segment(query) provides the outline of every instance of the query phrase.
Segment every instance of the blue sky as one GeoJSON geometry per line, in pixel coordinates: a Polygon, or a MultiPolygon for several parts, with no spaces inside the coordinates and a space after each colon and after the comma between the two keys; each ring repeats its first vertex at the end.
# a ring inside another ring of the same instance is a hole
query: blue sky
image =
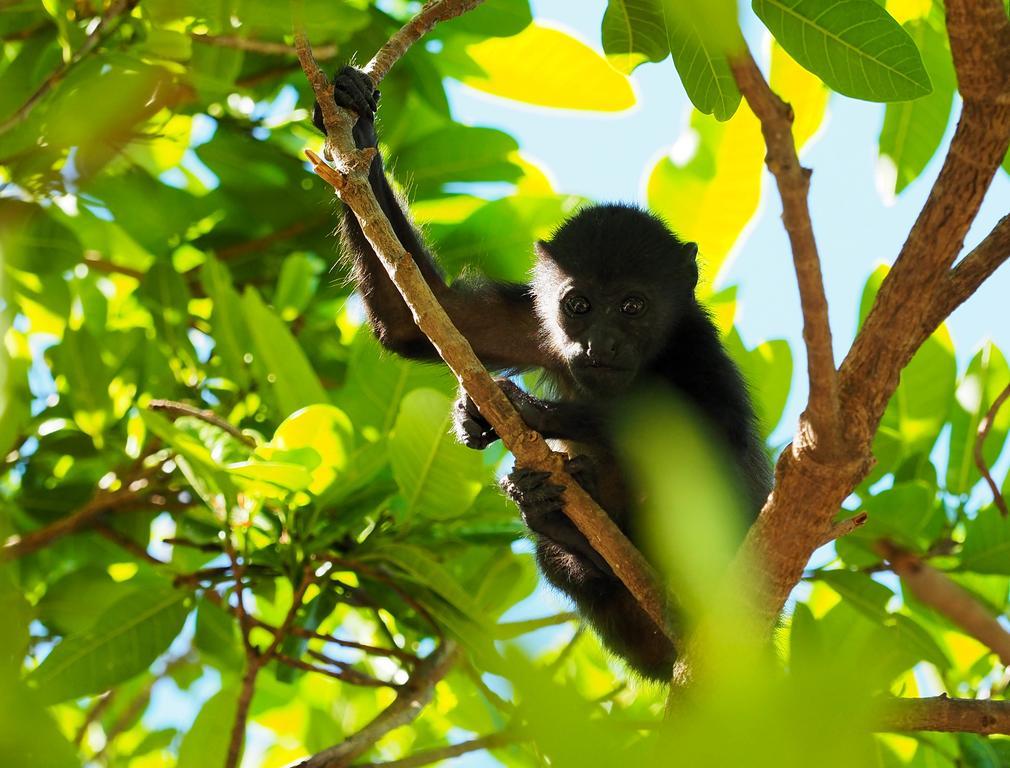
{"type": "MultiPolygon", "coordinates": [[[[658,64],[646,64],[632,75],[639,103],[628,112],[606,115],[532,107],[486,95],[452,81],[446,82],[455,117],[463,122],[502,128],[518,139],[522,151],[548,170],[559,191],[605,200],[644,201],[644,175],[686,128],[691,109],[670,58],[658,64]]],[[[813,170],[810,205],[824,272],[837,359],[840,363],[855,333],[858,303],[866,278],[876,264],[893,262],[939,171],[942,149],[924,173],[895,200],[885,200],[877,189],[877,142],[885,107],[833,95],[819,137],[805,153],[802,161],[813,170]]],[[[787,338],[794,353],[794,385],[785,416],[774,436],[777,443],[788,439],[806,397],[800,311],[788,243],[780,219],[781,207],[772,178],[765,172],[760,212],[736,247],[734,260],[721,282],[738,285],[738,327],[749,346],[770,338],[787,338]]],[[[965,305],[949,320],[962,371],[975,350],[987,337],[1010,352],[1010,314],[1004,304],[1010,293],[1010,267],[1004,267],[965,305]]],[[[565,30],[600,51],[600,24],[606,5],[605,0],[532,0],[536,20],[565,30]]],[[[1010,177],[1000,170],[966,244],[976,244],[1010,208],[1010,177]]],[[[765,49],[764,34],[748,9],[742,10],[742,22],[756,55],[765,49]]]]}

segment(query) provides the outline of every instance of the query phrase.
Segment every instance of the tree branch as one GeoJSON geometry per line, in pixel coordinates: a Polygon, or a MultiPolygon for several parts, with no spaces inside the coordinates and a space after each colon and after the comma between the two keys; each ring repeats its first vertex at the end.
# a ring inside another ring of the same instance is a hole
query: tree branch
{"type": "Polygon", "coordinates": [[[147,406],[149,410],[166,412],[174,417],[186,416],[196,418],[220,429],[231,435],[247,446],[252,447],[256,446],[255,440],[242,432],[236,427],[209,410],[199,408],[185,403],[162,399],[152,399],[147,406]]]}
{"type": "Polygon", "coordinates": [[[444,747],[421,751],[402,759],[384,762],[355,764],[349,768],[414,768],[480,750],[491,749],[499,747],[522,740],[522,736],[515,732],[503,731],[498,733],[492,734],[444,747]]]}
{"type": "Polygon", "coordinates": [[[819,256],[807,202],[811,171],[800,164],[792,133],[793,109],[771,90],[746,46],[742,52],[731,59],[731,68],[739,89],[759,121],[767,149],[766,163],[776,180],[783,208],[782,219],[790,241],[803,315],[803,336],[806,348],[809,386],[808,403],[793,450],[811,450],[822,456],[840,450],[837,381],[828,311],[819,256]]]}
{"type": "MultiPolygon", "coordinates": [[[[551,481],[564,487],[565,512],[605,560],[660,629],[674,640],[665,615],[666,599],[650,566],[604,511],[564,471],[564,457],[553,452],[539,434],[529,429],[481,364],[466,339],[457,332],[410,256],[403,248],[377,202],[366,176],[376,149],[357,150],[350,131],[357,117],[348,110],[336,108],[328,81],[315,62],[307,39],[299,23],[296,9],[296,46],[300,61],[320,106],[327,134],[326,147],[335,150],[336,172],[317,164],[317,170],[328,180],[339,174],[340,180],[331,182],[341,198],[355,214],[366,237],[410,309],[418,328],[428,337],[505,444],[521,465],[551,472],[551,481]]],[[[427,3],[419,14],[385,45],[365,68],[376,84],[412,43],[438,22],[456,16],[478,5],[481,0],[445,0],[427,3]]]]}
{"type": "MultiPolygon", "coordinates": [[[[296,56],[293,45],[275,41],[265,41],[235,36],[191,33],[192,40],[201,44],[218,47],[222,47],[256,53],[271,55],[296,56]]],[[[318,46],[314,53],[321,59],[332,59],[338,54],[338,46],[334,45],[318,46]]]]}
{"type": "Polygon", "coordinates": [[[943,695],[934,698],[914,699],[894,699],[886,703],[883,713],[878,720],[878,730],[904,732],[917,731],[966,732],[982,734],[1010,734],[1010,701],[955,699],[943,695]]]}
{"type": "Polygon", "coordinates": [[[445,639],[440,646],[419,664],[407,682],[400,688],[394,701],[363,728],[340,743],[322,751],[300,764],[299,768],[345,768],[352,760],[366,752],[376,742],[387,733],[411,722],[416,718],[431,699],[436,683],[444,677],[456,660],[458,650],[455,641],[445,639]]]}
{"type": "Polygon", "coordinates": [[[109,23],[128,15],[140,0],[114,0],[81,46],[70,59],[49,75],[18,109],[0,123],[0,134],[5,133],[27,118],[37,105],[51,89],[63,79],[106,37],[116,28],[109,23]]]}
{"type": "MultiPolygon", "coordinates": [[[[842,502],[872,467],[872,439],[903,368],[942,318],[930,315],[947,283],[946,277],[1010,141],[1010,23],[999,0],[947,0],[947,23],[964,102],[961,118],[939,176],[889,275],[885,278],[872,309],[838,372],[839,413],[845,454],[824,457],[797,450],[804,436],[782,453],[776,467],[775,488],[755,524],[751,528],[732,569],[732,577],[754,581],[753,564],[759,563],[761,572],[752,613],[768,633],[815,548],[823,541],[842,502]]],[[[993,258],[988,245],[961,274],[981,275],[975,268],[984,263],[990,272],[993,258]]]]}
{"type": "Polygon", "coordinates": [[[1010,666],[1010,634],[1000,624],[993,615],[970,594],[939,571],[924,562],[914,554],[904,550],[890,542],[883,541],[877,546],[894,572],[901,577],[904,585],[918,600],[950,619],[966,633],[988,647],[999,657],[1002,664],[1010,666]]]}
{"type": "Polygon", "coordinates": [[[986,238],[959,263],[953,269],[947,277],[947,285],[939,293],[941,300],[937,305],[937,311],[929,322],[931,326],[936,327],[979,288],[1010,256],[1010,214],[1003,217],[986,238]]]}
{"type": "Polygon", "coordinates": [[[105,513],[119,510],[139,502],[145,494],[150,492],[148,479],[160,469],[160,465],[145,469],[138,473],[123,478],[121,487],[114,491],[99,490],[89,502],[75,512],[65,516],[42,528],[23,535],[14,535],[8,538],[0,549],[0,562],[19,558],[32,553],[65,536],[91,526],[105,513]]]}
{"type": "MultiPolygon", "coordinates": [[[[997,484],[993,477],[985,459],[983,450],[985,441],[992,427],[998,411],[1010,396],[1010,383],[996,397],[979,426],[974,446],[974,459],[977,467],[988,485],[993,496],[993,500],[1003,517],[1007,517],[1010,512],[997,484]]],[[[1010,664],[1007,660],[1004,664],[1010,664]]]]}

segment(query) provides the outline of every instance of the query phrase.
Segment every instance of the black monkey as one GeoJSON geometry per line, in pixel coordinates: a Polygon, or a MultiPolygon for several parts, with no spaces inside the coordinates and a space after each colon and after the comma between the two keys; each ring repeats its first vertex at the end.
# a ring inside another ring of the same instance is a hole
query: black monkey
{"type": "MultiPolygon", "coordinates": [[[[448,314],[487,367],[507,370],[542,369],[558,397],[550,402],[531,397],[505,378],[499,382],[527,423],[570,455],[569,471],[634,542],[640,541],[634,508],[609,436],[609,425],[622,400],[644,383],[669,387],[699,411],[732,454],[755,516],[771,488],[770,465],[762,446],[744,382],[719,341],[717,329],[693,295],[697,280],[696,245],[680,241],[660,220],[630,205],[586,206],[561,225],[549,241],[535,243],[537,259],[531,284],[447,285],[386,180],[378,153],[370,168],[370,185],[404,248],[411,254],[448,314]]],[[[504,480],[503,489],[516,503],[535,538],[538,564],[548,580],[569,595],[606,644],[646,678],[668,681],[676,651],[562,510],[561,487],[549,483],[546,474],[519,467],[504,480]]],[[[408,310],[363,235],[353,214],[346,210],[341,229],[343,252],[349,255],[372,329],[384,346],[404,356],[426,360],[435,358],[435,350],[415,325],[408,310]]],[[[347,66],[334,79],[336,104],[358,112],[354,136],[358,148],[377,145],[374,118],[378,94],[368,76],[347,66]]],[[[454,409],[455,430],[462,443],[479,450],[499,438],[464,394],[454,409]]],[[[318,105],[313,121],[323,131],[318,105]]]]}

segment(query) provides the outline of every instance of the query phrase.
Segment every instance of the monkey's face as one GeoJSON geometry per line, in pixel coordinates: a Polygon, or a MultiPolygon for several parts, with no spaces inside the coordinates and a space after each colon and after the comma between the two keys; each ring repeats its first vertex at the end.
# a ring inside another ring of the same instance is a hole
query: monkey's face
{"type": "Polygon", "coordinates": [[[541,312],[550,341],[565,363],[572,378],[579,388],[594,395],[612,395],[625,391],[633,385],[642,369],[656,354],[665,340],[670,322],[668,309],[655,300],[654,291],[648,286],[634,282],[604,284],[602,281],[580,277],[579,279],[563,278],[555,284],[553,307],[542,306],[547,303],[540,300],[541,312]]]}

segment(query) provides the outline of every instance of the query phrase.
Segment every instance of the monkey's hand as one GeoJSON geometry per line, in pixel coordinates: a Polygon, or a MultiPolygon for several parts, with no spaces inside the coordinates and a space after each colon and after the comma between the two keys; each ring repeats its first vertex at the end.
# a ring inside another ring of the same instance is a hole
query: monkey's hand
{"type": "MultiPolygon", "coordinates": [[[[335,76],[332,83],[334,99],[337,106],[349,109],[357,113],[358,119],[353,131],[354,137],[358,148],[377,146],[377,137],[374,124],[374,118],[380,93],[375,87],[370,77],[360,70],[345,65],[335,76]]],[[[314,125],[325,134],[326,132],[321,109],[317,102],[314,107],[313,118],[314,125]]]]}
{"type": "MultiPolygon", "coordinates": [[[[526,468],[518,468],[501,480],[501,488],[519,507],[524,523],[532,531],[601,573],[609,575],[613,573],[608,564],[564,513],[562,497],[564,487],[549,482],[549,473],[526,468]]],[[[586,457],[579,457],[566,463],[566,469],[576,477],[584,471],[579,462],[586,457]]]]}
{"type": "MultiPolygon", "coordinates": [[[[487,420],[481,415],[476,405],[462,389],[453,409],[453,428],[458,440],[468,447],[478,450],[483,449],[500,438],[487,420]]],[[[495,381],[529,426],[536,427],[530,423],[535,401],[508,378],[499,378],[495,381]]]]}

